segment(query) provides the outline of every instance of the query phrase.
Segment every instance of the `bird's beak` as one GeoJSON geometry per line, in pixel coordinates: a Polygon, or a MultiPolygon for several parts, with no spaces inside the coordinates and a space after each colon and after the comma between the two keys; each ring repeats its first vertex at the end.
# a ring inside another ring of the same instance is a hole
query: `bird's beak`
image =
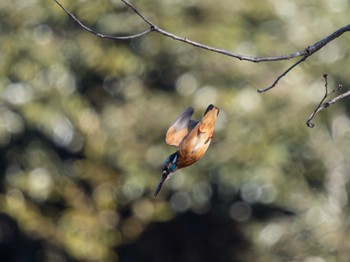
{"type": "Polygon", "coordinates": [[[163,170],[162,177],[158,185],[154,194],[154,198],[156,198],[162,187],[164,183],[167,179],[169,174],[166,170],[163,170]]]}

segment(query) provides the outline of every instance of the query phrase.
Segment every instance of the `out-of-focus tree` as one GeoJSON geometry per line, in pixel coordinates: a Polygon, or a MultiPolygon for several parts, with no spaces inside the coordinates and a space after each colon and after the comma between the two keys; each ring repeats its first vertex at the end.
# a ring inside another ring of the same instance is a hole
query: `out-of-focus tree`
{"type": "MultiPolygon", "coordinates": [[[[81,29],[51,0],[0,2],[0,174],[0,252],[9,261],[240,261],[347,261],[349,256],[348,220],[349,138],[350,124],[346,102],[337,103],[331,110],[325,110],[313,120],[318,124],[313,130],[305,127],[305,121],[324,94],[324,73],[328,73],[328,86],[332,89],[341,83],[346,89],[350,82],[346,69],[349,41],[346,37],[338,38],[281,80],[278,87],[265,94],[257,94],[256,89],[269,85],[287,64],[283,62],[257,64],[238,61],[153,34],[127,41],[115,41],[99,38],[81,29]],[[205,157],[195,165],[175,174],[155,200],[152,196],[165,158],[176,149],[165,145],[164,136],[167,128],[181,111],[189,105],[195,106],[197,120],[210,102],[221,108],[213,142],[205,157]]],[[[302,49],[348,23],[348,1],[242,1],[152,1],[137,2],[138,9],[155,23],[170,32],[206,44],[253,56],[278,55],[302,49]]],[[[119,0],[96,1],[62,1],[63,5],[97,32],[120,35],[144,30],[144,22],[119,0]]]]}

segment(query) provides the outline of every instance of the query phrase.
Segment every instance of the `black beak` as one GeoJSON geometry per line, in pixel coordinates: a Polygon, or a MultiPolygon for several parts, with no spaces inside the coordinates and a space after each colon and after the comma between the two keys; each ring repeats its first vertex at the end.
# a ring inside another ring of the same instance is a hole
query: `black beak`
{"type": "Polygon", "coordinates": [[[166,170],[163,170],[162,178],[161,179],[158,185],[154,194],[154,198],[156,198],[161,189],[169,174],[170,173],[166,170]]]}

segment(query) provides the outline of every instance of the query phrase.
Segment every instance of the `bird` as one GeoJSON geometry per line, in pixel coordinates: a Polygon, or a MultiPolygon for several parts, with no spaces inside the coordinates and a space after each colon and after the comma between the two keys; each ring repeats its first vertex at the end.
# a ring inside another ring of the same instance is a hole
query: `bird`
{"type": "Polygon", "coordinates": [[[220,109],[214,105],[210,104],[207,108],[201,120],[200,121],[192,120],[191,118],[194,112],[194,108],[189,107],[181,113],[167,131],[165,141],[169,145],[178,147],[176,152],[170,155],[165,162],[162,171],[162,176],[154,194],[154,197],[156,197],[167,179],[178,170],[193,164],[203,157],[208,148],[213,137],[215,124],[220,111],[220,109]]]}

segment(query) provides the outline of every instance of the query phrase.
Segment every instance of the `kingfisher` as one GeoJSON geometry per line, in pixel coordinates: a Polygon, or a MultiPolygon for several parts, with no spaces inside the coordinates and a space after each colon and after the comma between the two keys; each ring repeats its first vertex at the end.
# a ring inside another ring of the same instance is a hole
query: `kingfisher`
{"type": "Polygon", "coordinates": [[[165,140],[167,144],[178,147],[177,151],[169,156],[166,160],[163,167],[161,179],[156,189],[154,196],[155,198],[157,196],[163,185],[168,178],[179,169],[189,166],[196,162],[203,157],[208,148],[214,133],[214,128],[220,109],[214,105],[210,104],[207,108],[201,121],[192,120],[191,118],[194,112],[194,108],[189,107],[182,113],[181,113],[167,131],[165,140]]]}

